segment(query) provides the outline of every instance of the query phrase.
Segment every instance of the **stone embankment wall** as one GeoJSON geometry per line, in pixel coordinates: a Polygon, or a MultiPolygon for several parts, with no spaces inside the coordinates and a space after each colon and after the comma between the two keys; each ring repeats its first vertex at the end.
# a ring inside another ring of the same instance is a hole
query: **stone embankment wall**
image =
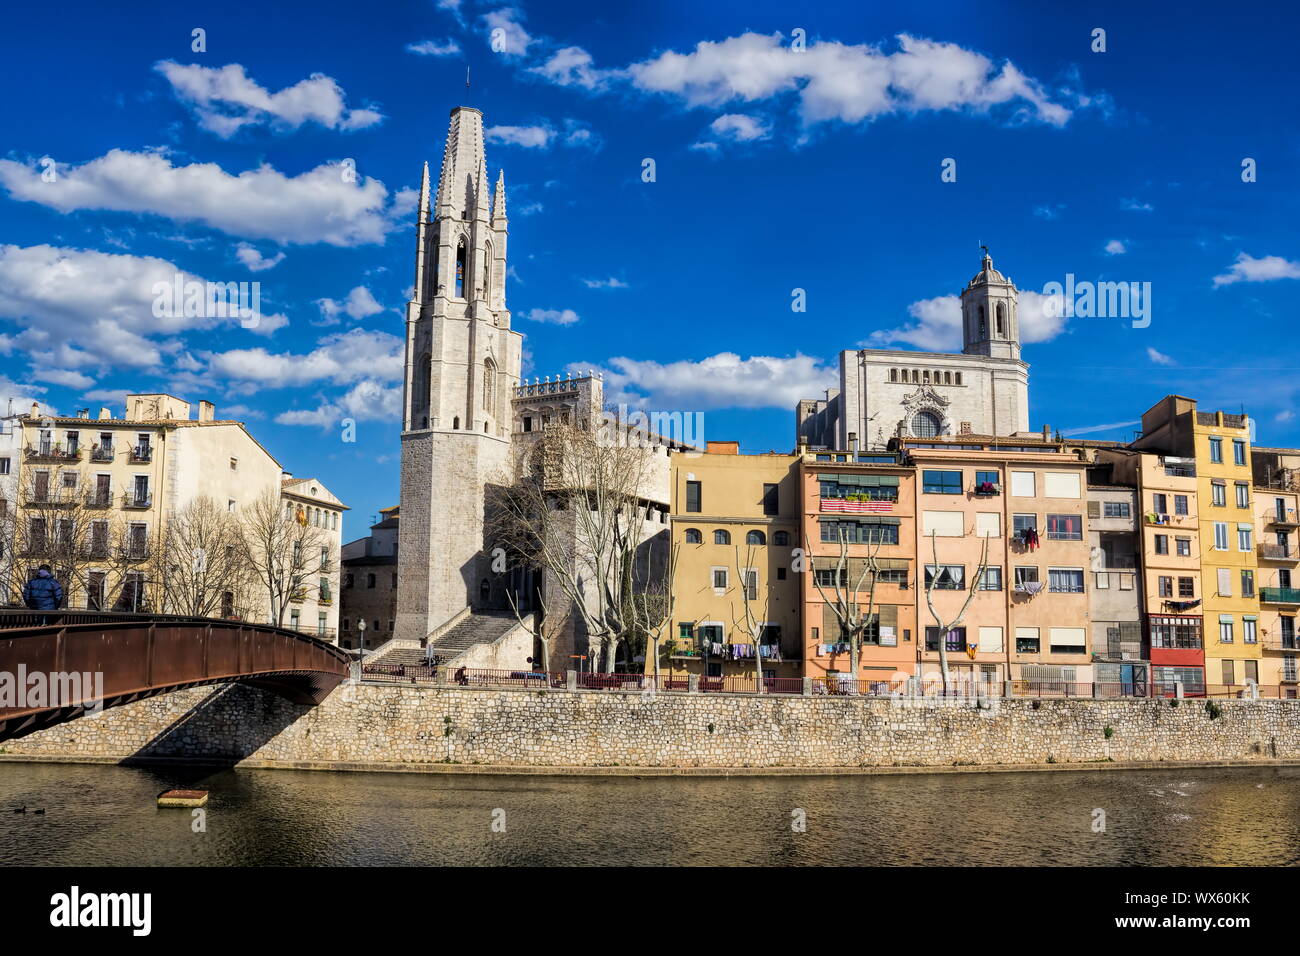
{"type": "Polygon", "coordinates": [[[1204,700],[1043,700],[991,700],[983,710],[970,701],[939,707],[889,699],[665,694],[654,696],[620,692],[502,691],[346,684],[315,709],[293,704],[261,690],[233,685],[185,690],[114,709],[0,744],[6,754],[77,758],[176,757],[230,761],[444,763],[474,765],[787,768],[932,766],[1150,761],[1205,761],[1300,758],[1300,701],[1226,700],[1208,708],[1204,700]]]}

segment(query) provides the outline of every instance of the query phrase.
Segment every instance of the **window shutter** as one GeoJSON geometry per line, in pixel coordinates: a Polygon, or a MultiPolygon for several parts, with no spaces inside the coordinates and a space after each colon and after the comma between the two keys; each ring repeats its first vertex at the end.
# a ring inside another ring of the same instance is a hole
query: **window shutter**
{"type": "Polygon", "coordinates": [[[1094,500],[1089,500],[1087,503],[1087,514],[1089,518],[1101,518],[1101,502],[1094,500]]]}
{"type": "Polygon", "coordinates": [[[1221,568],[1218,571],[1218,593],[1222,596],[1232,596],[1232,580],[1231,569],[1221,568]]]}

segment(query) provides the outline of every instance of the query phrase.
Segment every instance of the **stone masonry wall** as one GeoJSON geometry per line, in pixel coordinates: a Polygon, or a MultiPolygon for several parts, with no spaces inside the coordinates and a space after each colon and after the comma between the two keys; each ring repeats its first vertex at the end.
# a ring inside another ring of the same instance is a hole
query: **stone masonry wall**
{"type": "Polygon", "coordinates": [[[1022,764],[1176,760],[1199,761],[1300,758],[1300,701],[1218,701],[1219,716],[1212,720],[1204,701],[1133,700],[1069,701],[994,700],[986,711],[971,706],[915,708],[885,699],[664,694],[652,697],[620,692],[497,691],[346,684],[315,708],[292,704],[264,691],[239,685],[185,690],[114,709],[2,744],[8,754],[120,757],[138,756],[285,761],[369,761],[549,766],[754,767],[951,766],[961,764],[1022,764]]]}

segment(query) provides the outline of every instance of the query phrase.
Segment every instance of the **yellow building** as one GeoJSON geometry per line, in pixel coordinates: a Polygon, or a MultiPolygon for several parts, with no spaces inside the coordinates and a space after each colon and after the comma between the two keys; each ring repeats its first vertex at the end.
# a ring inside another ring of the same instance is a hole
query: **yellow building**
{"type": "Polygon", "coordinates": [[[1246,415],[1199,411],[1195,400],[1171,394],[1143,415],[1143,435],[1132,447],[1159,450],[1185,458],[1196,483],[1196,498],[1199,508],[1197,531],[1200,547],[1200,589],[1204,626],[1205,679],[1208,693],[1230,693],[1250,682],[1260,683],[1260,609],[1249,425],[1246,415]]]}
{"type": "MultiPolygon", "coordinates": [[[[798,546],[799,513],[798,456],[776,454],[740,455],[737,442],[707,442],[707,453],[677,452],[672,453],[672,538],[677,557],[673,580],[675,599],[671,630],[660,649],[660,673],[672,680],[688,681],[690,675],[698,675],[703,689],[740,689],[755,674],[757,654],[765,678],[796,678],[802,675],[800,631],[800,583],[794,570],[792,550],[798,546]]],[[[653,671],[654,660],[646,660],[647,673],[653,671]]]]}
{"type": "Polygon", "coordinates": [[[1300,660],[1300,641],[1297,637],[1297,617],[1300,612],[1300,581],[1297,577],[1300,558],[1300,449],[1252,448],[1254,507],[1259,571],[1261,664],[1260,683],[1265,695],[1295,698],[1300,690],[1297,671],[1300,660]]]}

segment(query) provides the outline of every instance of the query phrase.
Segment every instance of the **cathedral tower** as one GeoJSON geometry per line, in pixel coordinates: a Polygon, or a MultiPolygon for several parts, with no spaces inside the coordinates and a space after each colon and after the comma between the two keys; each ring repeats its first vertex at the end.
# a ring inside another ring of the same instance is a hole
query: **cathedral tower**
{"type": "Polygon", "coordinates": [[[494,184],[488,179],[481,112],[469,107],[453,108],[435,194],[431,197],[427,163],[420,188],[414,292],[407,306],[402,444],[397,637],[418,639],[468,606],[475,606],[490,573],[482,547],[485,487],[504,478],[513,427],[512,400],[519,382],[522,335],[512,330],[505,300],[507,221],[503,173],[494,184]]]}
{"type": "Polygon", "coordinates": [[[1020,360],[1020,349],[1017,310],[1018,292],[1013,283],[994,268],[986,247],[980,271],[973,277],[961,294],[964,337],[963,354],[1020,360]]]}

